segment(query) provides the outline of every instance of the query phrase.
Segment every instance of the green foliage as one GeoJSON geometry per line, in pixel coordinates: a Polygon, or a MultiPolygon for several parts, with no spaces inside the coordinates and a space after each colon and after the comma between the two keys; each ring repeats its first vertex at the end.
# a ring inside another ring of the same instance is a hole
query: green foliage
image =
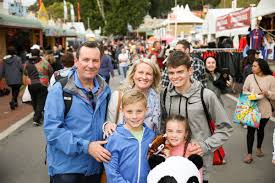
{"type": "MultiPolygon", "coordinates": [[[[133,28],[137,28],[143,21],[143,17],[149,12],[150,4],[150,0],[99,0],[103,5],[104,12],[106,20],[106,26],[105,24],[102,15],[99,10],[98,3],[97,5],[97,0],[80,0],[81,19],[88,28],[88,17],[90,20],[90,29],[97,29],[102,26],[104,35],[115,34],[127,34],[127,24],[129,23],[133,28]]],[[[44,3],[51,17],[55,19],[59,18],[63,19],[63,0],[43,0],[44,3]]],[[[75,10],[77,10],[77,4],[77,0],[67,0],[68,12],[69,15],[69,2],[73,3],[75,10]]],[[[77,11],[74,12],[77,17],[77,11]]]]}
{"type": "Polygon", "coordinates": [[[149,9],[150,5],[150,4],[149,0],[138,0],[140,1],[132,0],[106,0],[104,6],[106,16],[107,24],[104,28],[104,32],[107,34],[113,33],[114,34],[126,34],[127,30],[127,25],[128,23],[134,27],[132,28],[136,28],[143,22],[143,18],[147,13],[149,9]]]}
{"type": "MultiPolygon", "coordinates": [[[[250,4],[255,4],[257,7],[257,3],[258,4],[260,0],[237,0],[237,7],[240,8],[245,8],[250,6],[250,4]]],[[[232,4],[232,2],[231,4],[232,0],[221,0],[220,4],[217,6],[220,8],[231,8],[232,4]]]]}
{"type": "MultiPolygon", "coordinates": [[[[166,18],[168,13],[171,12],[171,8],[175,6],[175,0],[151,0],[151,3],[152,5],[149,11],[151,16],[154,17],[162,18],[166,18]]],[[[177,5],[184,5],[188,4],[191,10],[202,10],[204,4],[209,4],[213,7],[215,7],[219,4],[221,0],[177,0],[177,5]]]]}

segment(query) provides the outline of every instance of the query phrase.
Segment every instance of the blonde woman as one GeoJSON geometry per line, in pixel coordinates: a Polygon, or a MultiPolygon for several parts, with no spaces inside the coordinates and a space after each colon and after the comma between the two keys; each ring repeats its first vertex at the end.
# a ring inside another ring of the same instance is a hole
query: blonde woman
{"type": "Polygon", "coordinates": [[[121,105],[121,98],[124,92],[132,89],[136,89],[143,92],[147,97],[147,105],[148,109],[145,120],[145,124],[152,130],[157,133],[159,132],[160,118],[160,97],[159,93],[160,85],[160,80],[161,74],[158,65],[150,60],[145,58],[135,62],[129,69],[126,79],[123,84],[118,90],[113,92],[108,106],[107,117],[106,123],[103,126],[103,130],[106,136],[111,135],[116,128],[116,124],[121,124],[123,120],[122,118],[121,105]]]}

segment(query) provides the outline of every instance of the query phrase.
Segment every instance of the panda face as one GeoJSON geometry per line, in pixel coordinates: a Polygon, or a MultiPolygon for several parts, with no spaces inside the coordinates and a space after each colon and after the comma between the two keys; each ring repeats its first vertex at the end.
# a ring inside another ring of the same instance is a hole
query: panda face
{"type": "Polygon", "coordinates": [[[199,183],[199,181],[198,177],[194,176],[193,176],[189,178],[187,182],[188,183],[199,183]]]}
{"type": "Polygon", "coordinates": [[[174,156],[166,159],[166,161],[158,165],[150,171],[150,172],[147,178],[147,182],[150,183],[200,183],[200,173],[198,169],[195,164],[191,161],[183,157],[178,156],[174,156]]]}
{"type": "MultiPolygon", "coordinates": [[[[159,183],[178,183],[178,181],[172,176],[165,176],[161,178],[158,182],[159,183]]],[[[199,183],[199,181],[197,177],[195,176],[191,176],[193,177],[190,177],[186,183],[199,183]]]]}

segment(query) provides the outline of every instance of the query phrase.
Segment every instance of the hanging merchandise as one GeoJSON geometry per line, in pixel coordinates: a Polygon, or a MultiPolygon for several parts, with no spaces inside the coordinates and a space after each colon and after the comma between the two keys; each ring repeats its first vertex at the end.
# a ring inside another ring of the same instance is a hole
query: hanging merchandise
{"type": "Polygon", "coordinates": [[[250,48],[253,49],[260,50],[262,46],[262,42],[264,37],[264,32],[260,29],[256,28],[258,29],[254,29],[250,32],[249,37],[250,35],[250,48]]]}

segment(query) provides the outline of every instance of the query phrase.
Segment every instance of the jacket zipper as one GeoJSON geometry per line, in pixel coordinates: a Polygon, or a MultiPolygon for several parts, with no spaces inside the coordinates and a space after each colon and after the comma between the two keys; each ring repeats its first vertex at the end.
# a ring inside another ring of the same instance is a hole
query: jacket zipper
{"type": "Polygon", "coordinates": [[[137,183],[139,183],[140,179],[140,175],[141,163],[141,141],[137,143],[139,143],[139,156],[138,169],[138,176],[137,183]]]}

